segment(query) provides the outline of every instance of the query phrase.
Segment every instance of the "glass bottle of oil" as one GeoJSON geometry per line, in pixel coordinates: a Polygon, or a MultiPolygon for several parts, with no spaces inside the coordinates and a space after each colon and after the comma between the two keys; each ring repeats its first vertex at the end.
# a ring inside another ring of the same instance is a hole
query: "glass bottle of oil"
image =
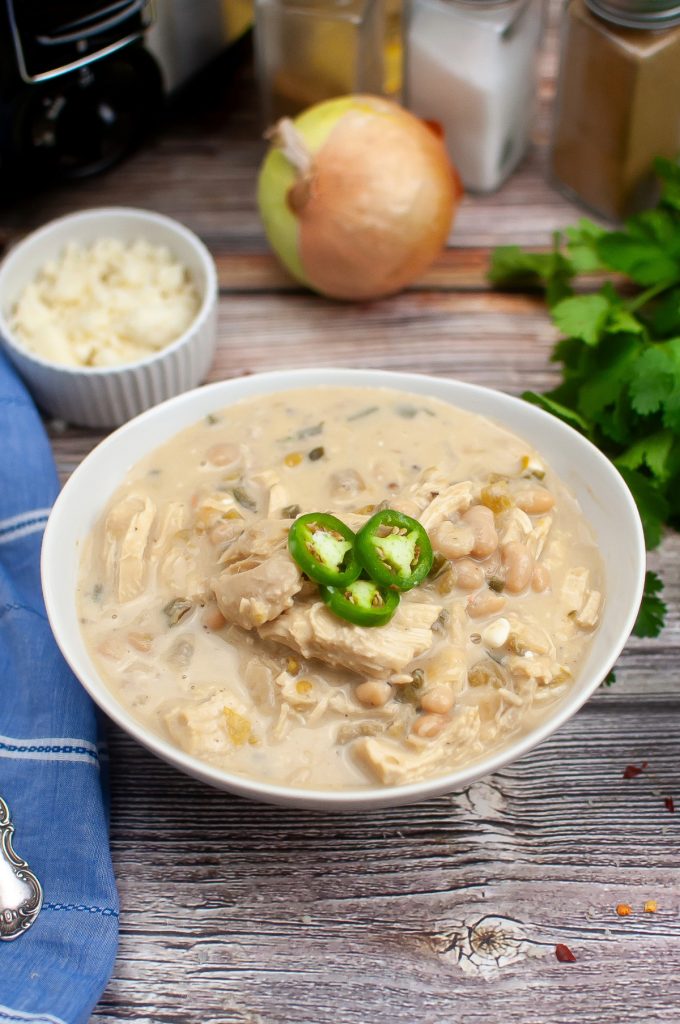
{"type": "Polygon", "coordinates": [[[383,94],[385,90],[385,27],[384,0],[255,0],[255,35],[256,57],[264,120],[269,125],[282,116],[293,116],[311,104],[340,95],[361,92],[383,94]]]}

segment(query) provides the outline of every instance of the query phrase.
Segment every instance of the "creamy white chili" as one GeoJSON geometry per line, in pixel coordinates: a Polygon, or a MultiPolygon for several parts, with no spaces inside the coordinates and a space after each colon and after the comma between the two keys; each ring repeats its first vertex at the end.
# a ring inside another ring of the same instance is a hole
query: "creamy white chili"
{"type": "Polygon", "coordinates": [[[574,498],[530,444],[494,422],[430,398],[387,390],[326,388],[286,392],[243,401],[207,417],[140,461],[129,473],[84,545],[78,599],[84,639],[99,672],[119,700],[141,722],[199,759],[229,771],[284,785],[330,789],[403,784],[442,773],[481,757],[533,725],[571,686],[600,617],[604,581],[602,563],[591,533],[574,498]],[[288,553],[287,535],[298,514],[330,511],[356,532],[380,508],[404,511],[427,530],[436,558],[425,582],[405,593],[390,623],[371,628],[354,625],[334,615],[288,553]]]}

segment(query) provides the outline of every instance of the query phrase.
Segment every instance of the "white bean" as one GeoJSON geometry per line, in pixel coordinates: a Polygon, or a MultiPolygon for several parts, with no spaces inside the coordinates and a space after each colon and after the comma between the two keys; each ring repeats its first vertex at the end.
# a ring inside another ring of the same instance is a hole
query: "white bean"
{"type": "Polygon", "coordinates": [[[540,487],[534,487],[520,491],[515,497],[516,506],[529,515],[539,515],[547,512],[555,505],[555,498],[546,488],[540,487]]]}
{"type": "Polygon", "coordinates": [[[474,544],[470,552],[473,557],[480,558],[485,558],[492,554],[498,547],[498,536],[495,526],[494,515],[490,508],[482,505],[475,505],[466,511],[461,517],[466,524],[471,527],[474,535],[474,544]]]}
{"type": "Polygon", "coordinates": [[[424,712],[431,712],[440,715],[446,714],[453,707],[454,701],[454,696],[450,687],[442,685],[438,685],[424,692],[421,698],[421,706],[424,712]]]}
{"type": "Polygon", "coordinates": [[[234,470],[240,467],[242,463],[242,455],[239,447],[232,443],[223,443],[212,446],[207,452],[207,459],[211,464],[225,469],[229,468],[234,470]]]}
{"type": "Polygon", "coordinates": [[[513,541],[503,546],[502,553],[502,559],[505,570],[505,588],[511,593],[519,593],[527,587],[531,579],[534,565],[534,560],[527,546],[518,541],[513,541]]]}
{"type": "Polygon", "coordinates": [[[374,680],[369,680],[358,685],[355,691],[355,695],[360,702],[365,705],[375,707],[380,707],[385,705],[392,695],[392,688],[388,683],[374,680]]]}
{"type": "Polygon", "coordinates": [[[543,592],[550,586],[550,575],[549,571],[545,565],[541,563],[536,563],[533,570],[531,582],[532,589],[536,592],[543,592]]]}
{"type": "Polygon", "coordinates": [[[440,553],[447,559],[456,559],[468,555],[472,550],[475,544],[475,535],[471,526],[464,524],[455,525],[449,521],[445,521],[436,527],[431,534],[431,539],[434,550],[440,553]]]}
{"type": "Polygon", "coordinates": [[[221,629],[225,624],[226,620],[219,609],[216,605],[210,605],[205,610],[202,617],[202,623],[208,630],[215,631],[221,629]]]}
{"type": "Polygon", "coordinates": [[[431,739],[440,734],[446,723],[445,718],[438,714],[426,714],[419,717],[415,722],[412,728],[412,732],[416,735],[422,738],[431,739]]]}
{"type": "Polygon", "coordinates": [[[466,608],[468,616],[475,618],[480,618],[500,612],[506,603],[505,598],[501,595],[487,588],[468,598],[466,608]]]}
{"type": "Polygon", "coordinates": [[[470,590],[480,587],[484,581],[484,570],[478,565],[470,559],[465,558],[459,561],[453,565],[451,570],[456,586],[461,589],[470,590]]]}

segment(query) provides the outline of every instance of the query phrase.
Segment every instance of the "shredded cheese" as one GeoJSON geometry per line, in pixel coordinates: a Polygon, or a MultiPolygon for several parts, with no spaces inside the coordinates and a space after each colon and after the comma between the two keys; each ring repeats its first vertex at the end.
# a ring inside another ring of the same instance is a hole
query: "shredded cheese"
{"type": "Polygon", "coordinates": [[[171,344],[188,328],[198,312],[199,295],[187,269],[177,262],[166,247],[153,245],[142,239],[126,244],[117,239],[102,238],[87,248],[71,241],[59,258],[46,264],[21,294],[12,314],[11,327],[24,348],[49,361],[70,366],[106,367],[138,361],[171,344]]]}

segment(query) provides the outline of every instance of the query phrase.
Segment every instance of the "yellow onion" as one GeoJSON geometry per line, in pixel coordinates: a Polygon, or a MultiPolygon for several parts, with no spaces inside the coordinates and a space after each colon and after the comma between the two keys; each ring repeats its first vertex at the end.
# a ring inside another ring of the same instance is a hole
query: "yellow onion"
{"type": "Polygon", "coordinates": [[[391,102],[376,96],[356,95],[329,100],[313,106],[293,120],[283,119],[271,130],[272,144],[261,169],[258,187],[258,203],[268,239],[284,265],[294,277],[316,291],[338,299],[370,299],[395,293],[424,272],[444,245],[462,190],[437,129],[391,102]]]}

